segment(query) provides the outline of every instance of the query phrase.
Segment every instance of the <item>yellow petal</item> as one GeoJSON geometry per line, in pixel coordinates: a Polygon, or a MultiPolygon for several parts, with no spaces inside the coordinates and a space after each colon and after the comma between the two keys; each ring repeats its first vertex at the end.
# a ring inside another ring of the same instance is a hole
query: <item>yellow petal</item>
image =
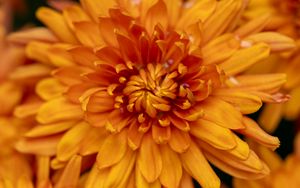
{"type": "Polygon", "coordinates": [[[200,20],[203,22],[212,14],[215,9],[217,4],[216,1],[212,0],[204,0],[200,1],[194,1],[188,2],[186,3],[187,9],[188,10],[185,10],[180,18],[177,23],[176,28],[182,30],[191,25],[199,21],[200,20]]]}
{"type": "Polygon", "coordinates": [[[66,161],[68,160],[79,151],[80,144],[83,139],[87,134],[88,131],[90,131],[90,125],[83,121],[79,123],[75,125],[75,126],[65,133],[58,145],[57,148],[57,159],[60,161],[66,161]]]}
{"type": "Polygon", "coordinates": [[[162,164],[163,166],[161,174],[159,178],[162,185],[166,187],[178,187],[182,176],[182,171],[181,162],[178,155],[173,151],[166,145],[160,145],[160,149],[162,158],[162,164]]]}
{"type": "Polygon", "coordinates": [[[255,95],[251,94],[250,94],[247,92],[238,91],[234,90],[226,89],[219,89],[215,91],[214,91],[212,95],[216,96],[227,102],[231,104],[236,108],[242,113],[245,114],[249,114],[253,113],[257,111],[261,108],[262,104],[262,102],[260,98],[255,95]]]}
{"type": "Polygon", "coordinates": [[[0,102],[1,106],[0,110],[0,114],[3,115],[7,114],[12,112],[13,108],[19,103],[23,95],[22,88],[16,84],[15,84],[12,82],[5,82],[0,84],[0,102]]]}
{"type": "Polygon", "coordinates": [[[78,183],[80,174],[82,157],[77,155],[74,155],[70,160],[64,169],[58,181],[55,185],[54,188],[69,187],[76,187],[78,183]]]}
{"type": "Polygon", "coordinates": [[[36,92],[41,98],[45,100],[49,100],[53,99],[62,95],[66,88],[56,79],[54,78],[46,78],[48,79],[44,79],[39,82],[36,87],[36,92]]]}
{"type": "Polygon", "coordinates": [[[242,133],[242,134],[247,136],[253,139],[261,144],[274,150],[278,147],[279,147],[280,143],[279,139],[268,134],[262,130],[256,122],[249,118],[245,117],[243,117],[243,122],[245,126],[245,129],[238,130],[238,132],[242,133]]]}
{"type": "Polygon", "coordinates": [[[77,43],[77,39],[74,36],[61,14],[49,8],[43,7],[41,8],[39,8],[36,14],[37,17],[50,29],[55,33],[60,40],[68,43],[75,44],[77,43]]]}
{"type": "Polygon", "coordinates": [[[203,63],[206,64],[217,64],[225,60],[233,55],[240,47],[240,41],[232,34],[225,34],[215,38],[212,40],[202,48],[203,54],[203,63]]]}
{"type": "Polygon", "coordinates": [[[39,62],[47,64],[51,64],[49,59],[48,58],[47,53],[46,53],[50,46],[50,44],[44,42],[40,42],[32,41],[34,42],[30,42],[26,47],[26,55],[30,58],[39,62]]]}
{"type": "Polygon", "coordinates": [[[270,50],[269,46],[263,43],[260,43],[244,49],[239,50],[232,55],[229,59],[219,65],[224,70],[227,75],[234,75],[240,73],[244,71],[254,64],[268,57],[270,52],[270,50]]]}
{"type": "Polygon", "coordinates": [[[138,155],[137,162],[138,167],[146,181],[150,183],[154,182],[159,176],[161,174],[162,166],[162,160],[161,155],[159,149],[157,145],[152,139],[151,135],[150,134],[146,134],[143,138],[139,151],[138,155]]]}
{"type": "Polygon", "coordinates": [[[262,91],[270,93],[273,93],[279,90],[282,85],[286,82],[286,75],[284,74],[279,73],[275,74],[270,74],[250,75],[244,75],[238,76],[234,78],[236,81],[236,85],[232,87],[239,87],[247,89],[247,90],[262,91]]]}
{"type": "Polygon", "coordinates": [[[117,165],[112,166],[105,180],[104,187],[102,188],[111,187],[125,187],[126,184],[129,177],[134,169],[135,164],[136,160],[136,152],[134,152],[130,149],[128,149],[126,153],[119,163],[115,164],[117,165]]]}
{"type": "Polygon", "coordinates": [[[195,143],[191,142],[191,145],[188,150],[184,153],[180,154],[181,161],[185,170],[191,174],[200,184],[203,187],[211,188],[216,187],[220,187],[220,181],[219,179],[204,156],[201,150],[195,143]]]}
{"type": "Polygon", "coordinates": [[[49,101],[45,103],[41,106],[39,110],[36,118],[38,122],[45,124],[50,123],[52,123],[64,120],[78,120],[82,117],[83,113],[79,105],[75,105],[67,101],[63,98],[56,98],[54,99],[49,101]]]}
{"type": "Polygon", "coordinates": [[[272,52],[280,52],[290,50],[296,47],[295,41],[293,39],[281,34],[274,32],[262,32],[255,34],[251,35],[244,39],[245,41],[249,41],[251,43],[258,43],[262,42],[267,44],[269,45],[272,52]]]}
{"type": "Polygon", "coordinates": [[[75,5],[71,5],[73,6],[69,6],[63,9],[63,15],[70,29],[74,30],[74,23],[85,21],[90,21],[90,19],[86,12],[83,10],[81,6],[75,5]]]}
{"type": "Polygon", "coordinates": [[[65,121],[57,123],[42,125],[38,125],[34,127],[24,135],[27,137],[31,137],[31,138],[35,137],[39,137],[44,136],[56,134],[64,131],[69,129],[70,128],[75,125],[76,122],[74,121],[65,121]]]}
{"type": "Polygon", "coordinates": [[[128,131],[124,130],[117,134],[112,134],[107,137],[104,141],[99,151],[97,158],[97,165],[99,169],[101,169],[109,167],[119,162],[124,156],[126,152],[128,147],[127,144],[127,132],[128,131]]]}
{"type": "Polygon", "coordinates": [[[241,121],[242,121],[242,114],[238,111],[230,104],[220,99],[213,97],[209,97],[198,107],[204,110],[204,115],[203,119],[214,122],[215,123],[225,128],[234,129],[240,129],[244,128],[244,126],[241,121]]]}
{"type": "Polygon", "coordinates": [[[199,139],[200,139],[206,142],[216,148],[223,150],[233,149],[236,145],[235,139],[232,132],[229,129],[221,127],[213,122],[201,119],[199,119],[199,120],[192,123],[190,133],[199,139]]]}
{"type": "Polygon", "coordinates": [[[258,17],[252,20],[251,20],[237,29],[235,32],[235,34],[239,36],[241,38],[243,38],[251,34],[254,34],[260,32],[267,24],[270,20],[270,14],[266,14],[262,16],[260,16],[258,17]]]}
{"type": "Polygon", "coordinates": [[[83,138],[80,144],[80,147],[78,152],[79,154],[84,156],[96,153],[98,152],[100,148],[108,134],[108,132],[103,128],[96,128],[92,127],[87,134],[85,138],[83,138]]]}
{"type": "MultiPolygon", "coordinates": [[[[203,42],[206,43],[211,40],[211,39],[216,37],[222,33],[234,22],[237,17],[237,15],[240,11],[242,7],[241,1],[231,0],[227,0],[229,1],[217,1],[217,7],[213,14],[209,16],[207,20],[204,22],[203,29],[203,42]]],[[[203,7],[199,12],[207,9],[207,7],[203,7]]],[[[211,3],[213,2],[208,2],[211,3]]]]}

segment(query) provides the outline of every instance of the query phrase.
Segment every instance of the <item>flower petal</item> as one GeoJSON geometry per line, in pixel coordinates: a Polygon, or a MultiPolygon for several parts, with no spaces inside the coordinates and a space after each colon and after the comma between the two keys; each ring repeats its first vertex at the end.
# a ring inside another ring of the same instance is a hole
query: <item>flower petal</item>
{"type": "Polygon", "coordinates": [[[247,48],[246,48],[239,50],[235,53],[227,60],[219,65],[224,70],[227,75],[234,75],[242,72],[249,68],[252,65],[268,57],[270,52],[270,50],[269,46],[263,43],[259,43],[247,48]]]}
{"type": "Polygon", "coordinates": [[[176,128],[172,128],[171,131],[171,138],[168,143],[171,148],[175,151],[179,153],[183,153],[184,152],[189,148],[191,140],[189,133],[181,131],[176,128]]]}
{"type": "Polygon", "coordinates": [[[53,78],[48,78],[40,81],[36,86],[36,93],[43,99],[47,101],[53,99],[62,95],[62,94],[65,90],[66,89],[57,79],[53,78]]]}
{"type": "Polygon", "coordinates": [[[219,125],[225,127],[223,128],[236,129],[241,129],[245,127],[242,123],[242,114],[238,111],[230,104],[220,99],[213,97],[208,97],[200,106],[199,104],[199,108],[204,110],[204,115],[203,119],[214,122],[219,125]]]}
{"type": "Polygon", "coordinates": [[[54,99],[49,101],[43,104],[40,108],[36,117],[37,121],[43,124],[52,123],[64,120],[78,120],[82,117],[83,113],[80,107],[80,106],[71,103],[66,100],[67,99],[61,98],[56,98],[54,99]]]}
{"type": "Polygon", "coordinates": [[[188,150],[184,153],[180,154],[180,156],[182,164],[186,171],[187,171],[199,182],[202,187],[220,187],[220,180],[210,166],[210,165],[205,158],[201,150],[195,143],[191,142],[191,144],[188,150]]]}
{"type": "Polygon", "coordinates": [[[258,96],[245,92],[227,89],[219,89],[215,91],[211,94],[231,104],[244,114],[250,114],[255,112],[259,110],[262,105],[262,101],[261,100],[258,96]]]}
{"type": "Polygon", "coordinates": [[[55,33],[60,40],[68,43],[75,44],[77,43],[77,40],[67,25],[62,15],[59,13],[49,8],[43,7],[41,8],[39,8],[36,14],[37,17],[50,29],[55,33]]]}
{"type": "Polygon", "coordinates": [[[212,14],[215,9],[217,4],[216,1],[212,0],[201,0],[203,1],[187,2],[186,5],[190,5],[187,3],[196,3],[190,7],[187,7],[187,9],[179,19],[177,22],[176,28],[179,29],[184,29],[189,26],[199,21],[200,20],[203,22],[212,14]]]}
{"type": "Polygon", "coordinates": [[[97,158],[97,165],[99,169],[101,169],[109,167],[119,162],[124,156],[128,147],[127,144],[127,131],[124,130],[117,134],[112,134],[107,137],[104,141],[99,151],[97,158]]]}
{"type": "Polygon", "coordinates": [[[160,145],[160,149],[162,158],[162,164],[163,166],[162,171],[159,178],[162,185],[166,187],[178,187],[182,176],[182,171],[181,162],[178,155],[171,149],[166,145],[160,145]]]}
{"type": "Polygon", "coordinates": [[[146,181],[150,183],[154,182],[159,176],[161,174],[162,166],[162,160],[158,145],[153,141],[151,136],[150,134],[146,134],[143,138],[139,151],[138,155],[137,162],[138,167],[146,181]]]}
{"type": "Polygon", "coordinates": [[[55,185],[54,188],[67,187],[76,187],[78,183],[80,175],[81,165],[82,157],[77,155],[74,155],[70,160],[64,169],[58,181],[55,185]]]}
{"type": "Polygon", "coordinates": [[[191,124],[191,129],[190,133],[199,139],[204,141],[216,148],[223,150],[233,149],[236,145],[235,139],[232,134],[234,134],[229,129],[221,127],[213,122],[201,119],[199,119],[191,124]]]}
{"type": "Polygon", "coordinates": [[[279,139],[268,134],[262,130],[256,122],[249,118],[245,117],[243,117],[243,122],[246,128],[245,129],[237,130],[239,132],[253,139],[261,144],[274,150],[279,147],[280,143],[279,139]]]}
{"type": "Polygon", "coordinates": [[[66,161],[68,160],[79,151],[79,148],[80,144],[83,139],[87,134],[90,129],[90,125],[86,124],[88,123],[81,121],[83,122],[81,122],[77,124],[67,132],[64,135],[59,143],[57,147],[57,159],[60,161],[66,161]]]}

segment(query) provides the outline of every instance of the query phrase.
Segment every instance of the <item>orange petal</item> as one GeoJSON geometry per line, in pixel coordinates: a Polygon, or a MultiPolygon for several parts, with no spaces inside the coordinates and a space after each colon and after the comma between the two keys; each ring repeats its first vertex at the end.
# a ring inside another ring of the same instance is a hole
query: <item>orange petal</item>
{"type": "Polygon", "coordinates": [[[37,170],[36,181],[37,187],[43,187],[48,188],[46,187],[51,187],[50,174],[50,157],[48,156],[38,156],[36,157],[37,163],[37,170]]]}
{"type": "Polygon", "coordinates": [[[215,9],[217,4],[216,1],[212,0],[202,0],[204,1],[186,2],[187,10],[184,11],[183,14],[177,22],[176,27],[177,29],[181,29],[182,30],[191,25],[199,21],[200,20],[203,22],[209,18],[215,9]]]}
{"type": "Polygon", "coordinates": [[[108,1],[104,3],[100,1],[88,0],[80,0],[81,4],[85,10],[85,12],[89,13],[92,18],[97,22],[100,15],[101,16],[108,16],[108,10],[117,6],[117,4],[115,0],[108,1]]]}
{"type": "Polygon", "coordinates": [[[162,166],[162,160],[159,148],[156,143],[152,140],[152,138],[150,134],[146,134],[143,138],[139,151],[138,155],[137,162],[138,167],[146,181],[150,183],[154,182],[159,176],[161,174],[162,166]]]}
{"type": "Polygon", "coordinates": [[[101,37],[100,32],[98,25],[92,22],[86,21],[80,21],[82,22],[78,22],[74,23],[75,31],[75,33],[79,41],[84,45],[90,47],[95,47],[104,45],[104,43],[101,37]]]}
{"type": "Polygon", "coordinates": [[[158,179],[156,181],[152,182],[153,183],[147,181],[143,176],[141,172],[138,167],[136,167],[135,178],[135,182],[136,180],[135,185],[136,183],[135,187],[151,188],[161,188],[161,185],[158,179]]]}
{"type": "Polygon", "coordinates": [[[33,28],[26,30],[23,31],[23,30],[17,32],[11,33],[11,34],[7,36],[7,40],[12,43],[25,45],[32,41],[51,42],[58,42],[58,39],[54,36],[52,32],[46,28],[40,27],[36,27],[38,28],[33,28]]]}
{"type": "Polygon", "coordinates": [[[171,138],[168,143],[171,148],[175,151],[179,153],[182,153],[186,151],[190,146],[191,139],[189,133],[181,131],[176,128],[172,128],[171,133],[171,138]]]}
{"type": "Polygon", "coordinates": [[[100,59],[94,54],[94,53],[91,48],[86,47],[82,46],[78,46],[71,49],[69,51],[73,57],[74,60],[80,65],[91,67],[91,68],[95,68],[95,66],[94,62],[100,59]]]}
{"type": "Polygon", "coordinates": [[[196,144],[192,142],[191,145],[188,150],[184,153],[180,154],[181,161],[185,170],[191,174],[200,184],[203,187],[220,187],[220,181],[219,179],[205,158],[201,150],[196,144]]]}
{"type": "Polygon", "coordinates": [[[160,145],[160,149],[162,158],[162,164],[163,166],[160,177],[159,178],[162,185],[166,187],[174,187],[174,188],[179,186],[180,181],[182,177],[182,171],[181,162],[178,155],[171,149],[166,145],[160,145]]]}
{"type": "Polygon", "coordinates": [[[53,78],[46,78],[48,79],[44,79],[39,82],[36,87],[36,92],[41,98],[45,100],[49,100],[53,99],[62,95],[62,94],[65,90],[66,89],[57,79],[53,78]]]}
{"type": "Polygon", "coordinates": [[[139,130],[138,124],[136,122],[132,122],[128,130],[128,144],[131,149],[135,150],[139,148],[143,137],[144,133],[140,131],[139,130]]]}
{"type": "Polygon", "coordinates": [[[56,149],[57,145],[60,140],[62,136],[63,135],[53,135],[55,136],[50,136],[37,138],[33,139],[23,139],[18,142],[17,142],[16,146],[15,146],[18,151],[25,153],[29,153],[39,155],[51,156],[56,154],[56,149]]]}
{"type": "Polygon", "coordinates": [[[284,104],[267,104],[264,108],[258,120],[259,124],[261,125],[263,129],[270,133],[274,132],[274,131],[278,126],[282,118],[282,115],[284,104]]]}
{"type": "Polygon", "coordinates": [[[41,64],[29,64],[31,65],[26,65],[20,66],[13,71],[10,75],[10,78],[14,80],[22,81],[27,80],[39,79],[50,74],[51,70],[52,69],[48,66],[41,64]]]}
{"type": "Polygon", "coordinates": [[[242,72],[246,70],[251,66],[256,63],[268,57],[270,52],[270,50],[269,46],[263,43],[259,43],[247,48],[246,48],[239,50],[232,55],[229,59],[219,65],[224,70],[227,75],[234,75],[242,72]]]}
{"type": "Polygon", "coordinates": [[[215,91],[214,91],[212,95],[216,96],[227,102],[231,104],[238,109],[241,113],[246,114],[250,114],[255,112],[259,110],[262,105],[262,101],[261,100],[258,96],[245,92],[227,89],[219,89],[215,91]]]}
{"type": "Polygon", "coordinates": [[[168,125],[168,127],[162,127],[159,125],[152,125],[152,136],[154,141],[158,144],[163,144],[168,142],[171,136],[171,129],[168,125]]]}
{"type": "Polygon", "coordinates": [[[67,25],[62,15],[59,13],[49,8],[43,7],[41,8],[39,8],[36,14],[37,17],[50,29],[56,34],[58,38],[65,42],[73,44],[75,44],[77,43],[77,39],[76,39],[71,31],[67,25]]]}
{"type": "Polygon", "coordinates": [[[165,30],[166,30],[168,26],[168,22],[167,9],[166,5],[163,0],[158,0],[152,7],[148,9],[145,19],[145,26],[148,32],[148,33],[152,34],[155,26],[158,24],[165,30]]]}
{"type": "Polygon", "coordinates": [[[216,148],[223,150],[233,149],[236,145],[235,139],[232,132],[229,129],[221,127],[213,122],[201,119],[199,119],[199,120],[192,123],[190,133],[199,139],[204,141],[216,148]]]}
{"type": "Polygon", "coordinates": [[[76,5],[72,5],[63,9],[63,15],[70,29],[74,30],[74,23],[85,21],[90,21],[90,19],[88,15],[86,13],[82,8],[81,6],[76,5]]]}
{"type": "Polygon", "coordinates": [[[97,158],[97,165],[99,169],[103,169],[111,166],[119,162],[124,156],[127,150],[127,132],[128,131],[124,130],[117,134],[112,134],[107,137],[104,141],[99,151],[97,158]]]}
{"type": "Polygon", "coordinates": [[[64,169],[57,183],[55,184],[54,188],[69,187],[76,187],[78,183],[80,175],[81,165],[82,157],[77,155],[74,155],[70,160],[64,169]]]}
{"type": "Polygon", "coordinates": [[[210,160],[209,161],[222,170],[227,173],[233,176],[238,178],[250,180],[263,178],[264,177],[269,174],[270,171],[266,164],[262,163],[263,165],[263,167],[259,174],[258,172],[253,173],[236,168],[233,166],[231,166],[227,163],[220,160],[208,153],[205,153],[206,157],[210,160]]]}
{"type": "Polygon", "coordinates": [[[75,105],[67,101],[63,98],[56,98],[54,99],[49,101],[45,103],[41,106],[39,110],[36,118],[38,122],[45,124],[50,123],[52,123],[65,120],[78,120],[82,117],[83,113],[80,107],[81,106],[75,105]]]}
{"type": "Polygon", "coordinates": [[[209,121],[211,121],[225,128],[234,129],[241,129],[245,127],[242,123],[242,114],[238,111],[230,104],[220,99],[213,97],[208,97],[204,102],[199,105],[199,108],[203,109],[205,114],[203,118],[209,121]]]}
{"type": "Polygon", "coordinates": [[[243,117],[243,122],[246,128],[244,129],[239,130],[237,131],[253,139],[261,144],[274,150],[279,147],[280,143],[279,139],[268,134],[262,129],[259,126],[256,122],[249,118],[245,117],[243,117]]]}
{"type": "Polygon", "coordinates": [[[57,147],[57,159],[60,161],[66,161],[68,160],[79,151],[80,144],[84,137],[87,135],[88,131],[90,131],[90,125],[83,121],[75,125],[71,129],[66,132],[60,141],[57,147]]]}
{"type": "Polygon", "coordinates": [[[282,85],[286,82],[286,76],[287,75],[278,73],[279,74],[270,74],[250,75],[244,75],[238,76],[234,78],[236,81],[237,85],[233,86],[236,87],[243,87],[249,90],[260,91],[268,92],[269,93],[273,93],[279,90],[282,85]]]}

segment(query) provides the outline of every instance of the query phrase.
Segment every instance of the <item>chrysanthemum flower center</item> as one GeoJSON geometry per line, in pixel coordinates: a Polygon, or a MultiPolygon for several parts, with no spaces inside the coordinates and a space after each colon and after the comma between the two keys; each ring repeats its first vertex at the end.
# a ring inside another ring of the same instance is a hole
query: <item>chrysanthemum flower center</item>
{"type": "Polygon", "coordinates": [[[127,110],[131,112],[135,111],[140,112],[144,110],[150,117],[155,117],[158,111],[163,111],[165,112],[171,110],[171,105],[170,100],[176,99],[178,87],[178,83],[174,79],[179,75],[177,71],[168,72],[168,68],[169,64],[167,63],[163,65],[161,64],[147,64],[147,68],[142,68],[139,70],[137,75],[132,75],[127,83],[125,88],[123,92],[129,99],[127,107],[127,110]]]}

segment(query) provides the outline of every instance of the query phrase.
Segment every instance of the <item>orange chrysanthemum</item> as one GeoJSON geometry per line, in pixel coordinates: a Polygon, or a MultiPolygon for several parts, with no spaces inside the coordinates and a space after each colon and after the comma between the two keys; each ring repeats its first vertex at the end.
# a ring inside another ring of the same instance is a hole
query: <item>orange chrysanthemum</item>
{"type": "Polygon", "coordinates": [[[260,124],[269,132],[273,132],[276,128],[282,118],[289,120],[295,120],[299,116],[300,110],[299,106],[300,92],[300,78],[298,72],[298,68],[300,64],[299,48],[299,18],[300,2],[297,0],[280,1],[276,0],[252,0],[244,16],[248,19],[252,19],[262,15],[260,13],[269,14],[269,18],[264,31],[276,31],[289,36],[297,41],[297,48],[290,53],[278,54],[274,55],[255,68],[255,72],[265,73],[270,72],[281,72],[287,74],[287,82],[284,86],[283,89],[291,95],[291,99],[285,104],[267,104],[259,120],[260,124]]]}
{"type": "MultiPolygon", "coordinates": [[[[268,168],[237,134],[241,134],[252,138],[262,144],[274,149],[279,145],[278,139],[267,135],[254,121],[243,115],[257,111],[264,102],[282,102],[286,100],[286,96],[277,92],[285,80],[285,74],[245,75],[241,74],[252,65],[267,57],[273,52],[289,50],[295,46],[292,39],[276,33],[267,33],[276,40],[263,37],[253,40],[257,35],[270,36],[260,32],[264,24],[260,18],[237,28],[236,25],[246,5],[242,0],[228,0],[178,1],[148,0],[139,1],[125,0],[103,2],[90,0],[82,0],[80,5],[71,5],[64,8],[61,13],[48,8],[41,8],[37,13],[38,18],[59,38],[58,42],[32,41],[27,47],[27,55],[44,66],[55,68],[50,76],[40,81],[36,86],[36,92],[45,101],[38,110],[36,116],[38,123],[17,145],[19,151],[48,157],[41,161],[54,169],[65,168],[63,175],[53,180],[60,185],[75,186],[80,173],[80,166],[86,169],[95,163],[86,180],[85,187],[192,187],[191,177],[195,178],[203,187],[220,187],[220,181],[210,166],[208,161],[235,177],[255,179],[263,177],[269,172],[268,168]]],[[[49,178],[49,170],[43,173],[45,178],[49,178]]],[[[32,69],[35,75],[39,73],[40,69],[32,69]]],[[[29,111],[35,107],[26,106],[29,111]]]]}

